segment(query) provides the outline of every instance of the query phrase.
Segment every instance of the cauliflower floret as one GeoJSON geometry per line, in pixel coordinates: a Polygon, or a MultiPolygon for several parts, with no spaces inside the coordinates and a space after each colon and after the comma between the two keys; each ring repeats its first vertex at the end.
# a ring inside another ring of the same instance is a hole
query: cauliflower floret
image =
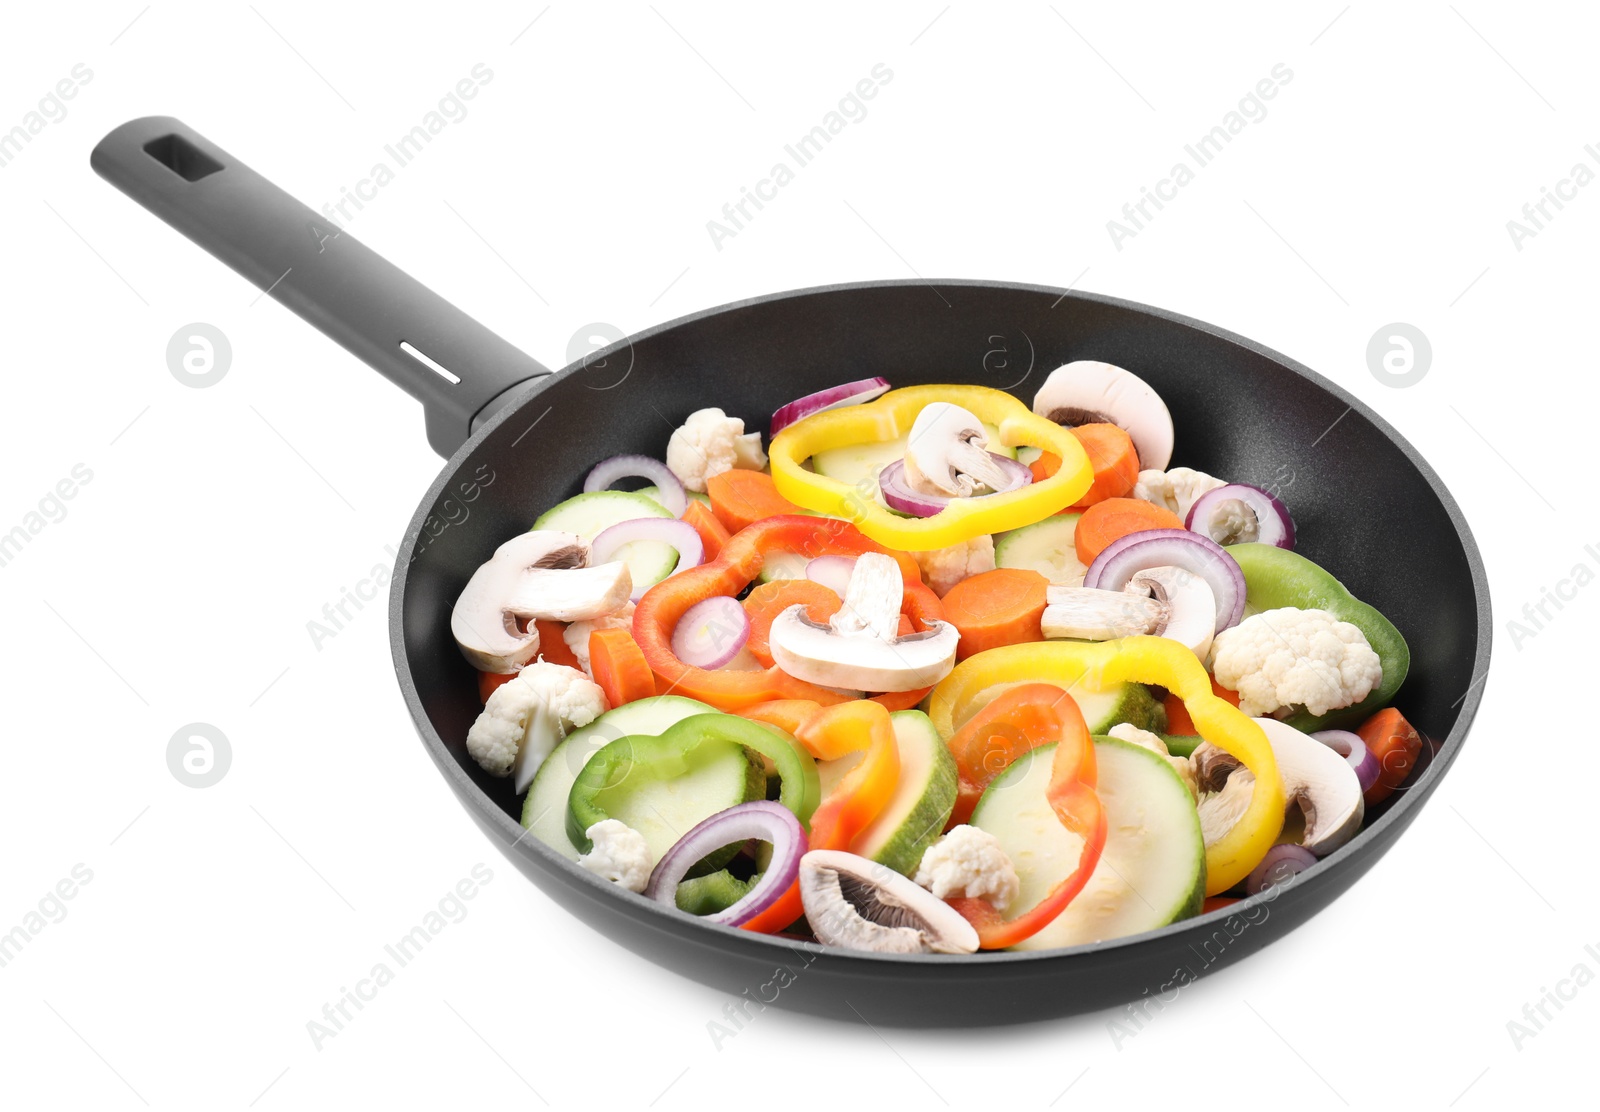
{"type": "Polygon", "coordinates": [[[568,730],[586,725],[609,709],[603,690],[581,672],[569,667],[540,661],[523,666],[516,678],[497,687],[468,733],[466,743],[468,752],[491,776],[507,777],[515,766],[519,769],[519,781],[540,765],[568,730]]]}
{"type": "Polygon", "coordinates": [[[598,630],[616,628],[631,629],[635,605],[630,601],[613,614],[599,618],[569,623],[563,633],[563,640],[578,661],[583,672],[592,678],[593,674],[589,651],[590,634],[598,630]]]}
{"type": "Polygon", "coordinates": [[[1004,911],[1016,897],[1020,887],[1020,880],[1014,867],[993,835],[976,827],[962,824],[954,827],[926,850],[914,878],[915,882],[943,900],[953,896],[987,899],[1000,911],[1004,911]]]}
{"type": "Polygon", "coordinates": [[[928,585],[941,598],[958,583],[968,577],[996,569],[994,542],[991,535],[981,535],[958,544],[944,548],[912,553],[928,585]]]}
{"type": "Polygon", "coordinates": [[[1302,705],[1314,716],[1351,705],[1365,698],[1382,680],[1382,663],[1360,629],[1321,610],[1286,607],[1258,613],[1216,636],[1212,651],[1212,670],[1217,683],[1240,694],[1240,710],[1253,717],[1267,715],[1286,707],[1302,705]]]}
{"type": "Polygon", "coordinates": [[[1153,470],[1140,470],[1132,497],[1162,506],[1185,520],[1194,502],[1208,492],[1227,485],[1225,481],[1189,468],[1179,467],[1165,471],[1153,470]]]}
{"type": "Polygon", "coordinates": [[[768,463],[759,432],[745,433],[743,419],[728,416],[721,408],[712,407],[695,411],[670,437],[666,455],[667,466],[690,491],[705,492],[707,478],[735,468],[761,470],[768,463]]]}
{"type": "Polygon", "coordinates": [[[1108,732],[1109,736],[1147,749],[1164,758],[1171,766],[1196,800],[1198,800],[1198,786],[1192,765],[1187,758],[1172,756],[1165,742],[1159,735],[1140,728],[1130,723],[1117,723],[1108,732]]]}
{"type": "Polygon", "coordinates": [[[642,834],[617,819],[606,819],[592,825],[585,833],[592,843],[592,850],[579,858],[578,865],[635,893],[642,893],[646,887],[653,868],[650,850],[642,834]]]}

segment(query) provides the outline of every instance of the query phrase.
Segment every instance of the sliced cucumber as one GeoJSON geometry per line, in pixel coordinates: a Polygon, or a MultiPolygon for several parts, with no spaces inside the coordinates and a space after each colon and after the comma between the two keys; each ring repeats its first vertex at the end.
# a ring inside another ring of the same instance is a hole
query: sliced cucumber
{"type": "MultiPolygon", "coordinates": [[[[1067,691],[1075,699],[1091,734],[1105,734],[1112,726],[1125,722],[1157,734],[1165,733],[1167,726],[1166,710],[1145,685],[1134,683],[1120,683],[1107,688],[1096,688],[1081,679],[1067,691]]],[[[978,693],[966,708],[965,713],[954,725],[957,730],[975,714],[1005,691],[1022,684],[1018,682],[997,684],[978,693]]]]}
{"type": "MultiPolygon", "coordinates": [[[[744,802],[766,799],[766,774],[761,758],[734,741],[707,740],[686,754],[686,771],[669,779],[654,780],[644,776],[624,776],[619,782],[593,793],[592,801],[599,810],[641,833],[655,862],[660,860],[689,830],[713,815],[744,802]]],[[[743,843],[734,843],[702,859],[690,870],[693,877],[719,870],[737,854],[743,843]]],[[[623,739],[609,745],[628,748],[636,743],[623,739]]]]}
{"type": "Polygon", "coordinates": [[[765,583],[780,579],[807,579],[806,568],[812,558],[802,554],[784,551],[769,551],[764,554],[763,565],[758,577],[760,583],[765,583]]]}
{"type": "MultiPolygon", "coordinates": [[[[957,795],[957,769],[952,756],[925,713],[914,709],[891,714],[900,760],[900,775],[895,794],[879,817],[858,836],[851,850],[908,876],[914,873],[927,847],[940,837],[951,815],[957,795]]],[[[863,756],[860,752],[817,765],[824,797],[863,756]]]]}
{"type": "Polygon", "coordinates": [[[1023,446],[1017,447],[1015,457],[1019,463],[1030,466],[1043,455],[1043,449],[1033,446],[1023,446]]]}
{"type": "MultiPolygon", "coordinates": [[[[659,501],[659,488],[654,485],[648,485],[640,488],[633,492],[649,497],[653,500],[659,501]]],[[[707,493],[686,490],[685,492],[688,498],[702,502],[709,507],[711,499],[707,493]]]]}
{"type": "Polygon", "coordinates": [[[995,539],[995,559],[997,567],[1035,570],[1054,584],[1081,586],[1087,569],[1077,558],[1075,546],[1075,530],[1081,514],[1067,513],[1051,516],[1033,524],[997,535],[995,539]]]}
{"type": "MultiPolygon", "coordinates": [[[[580,494],[553,507],[536,519],[532,528],[558,530],[577,534],[586,542],[590,542],[604,529],[624,521],[654,517],[673,518],[670,511],[643,493],[607,490],[580,494]]],[[[635,588],[648,588],[673,573],[679,556],[671,546],[659,541],[636,541],[618,548],[616,557],[627,563],[635,588]]]]}
{"type": "Polygon", "coordinates": [[[574,862],[579,856],[566,831],[567,802],[575,779],[588,760],[605,745],[621,737],[636,734],[657,736],[680,720],[698,714],[715,712],[715,708],[696,700],[671,695],[639,699],[604,714],[591,723],[570,733],[552,752],[538,770],[525,800],[521,824],[541,841],[574,862]]]}
{"type": "MultiPolygon", "coordinates": [[[[1204,844],[1194,799],[1168,763],[1147,749],[1108,737],[1094,739],[1099,796],[1106,813],[1109,835],[1102,857],[1086,886],[1051,924],[1014,948],[1023,951],[1092,943],[1149,931],[1198,913],[1203,903],[1206,873],[1204,844]]],[[[1049,744],[1026,753],[991,783],[976,807],[970,823],[995,836],[1017,870],[1021,885],[1013,907],[1023,909],[1034,906],[1076,868],[1083,840],[1060,824],[1046,797],[1055,745],[1049,744]]]]}
{"type": "MultiPolygon", "coordinates": [[[[818,473],[859,489],[865,495],[869,490],[876,496],[878,475],[886,466],[905,455],[907,436],[902,436],[891,440],[872,442],[818,452],[811,459],[812,468],[818,473]]],[[[988,448],[991,452],[1014,459],[1017,450],[1001,445],[997,427],[985,424],[983,428],[988,439],[988,448]]]]}

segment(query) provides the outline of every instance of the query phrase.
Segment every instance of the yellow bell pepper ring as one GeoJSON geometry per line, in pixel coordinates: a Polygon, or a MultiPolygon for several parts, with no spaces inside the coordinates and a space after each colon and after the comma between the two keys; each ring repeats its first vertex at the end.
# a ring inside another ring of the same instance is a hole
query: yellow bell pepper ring
{"type": "Polygon", "coordinates": [[[1256,777],[1249,807],[1229,832],[1206,849],[1207,895],[1223,893],[1244,879],[1272,847],[1282,829],[1286,806],[1283,785],[1269,741],[1261,727],[1213,691],[1208,674],[1192,652],[1174,639],[1137,636],[1097,643],[1062,641],[1033,642],[992,649],[969,657],[932,690],[928,715],[941,736],[948,741],[974,710],[978,697],[994,688],[1030,682],[1053,683],[1067,690],[1083,679],[1092,687],[1131,682],[1159,685],[1180,697],[1200,736],[1240,760],[1256,777]]]}
{"type": "Polygon", "coordinates": [[[769,456],[773,480],[781,496],[806,509],[853,522],[863,534],[887,547],[903,551],[925,551],[951,546],[981,535],[1006,531],[1036,522],[1075,503],[1091,486],[1094,469],[1078,441],[1066,428],[1033,413],[1023,402],[1000,390],[972,385],[930,385],[896,389],[869,403],[815,414],[784,428],[771,442],[769,456]],[[1054,453],[1064,462],[1054,476],[1007,492],[952,500],[946,508],[929,518],[900,517],[878,501],[876,482],[853,486],[802,468],[818,451],[888,441],[907,435],[921,409],[938,400],[970,410],[980,421],[997,428],[1000,442],[1007,447],[1032,446],[1054,453]]]}

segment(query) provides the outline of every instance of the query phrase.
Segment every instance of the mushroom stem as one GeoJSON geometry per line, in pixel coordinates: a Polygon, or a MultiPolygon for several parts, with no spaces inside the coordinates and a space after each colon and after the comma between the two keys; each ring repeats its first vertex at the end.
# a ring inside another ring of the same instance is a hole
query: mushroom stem
{"type": "Polygon", "coordinates": [[[903,580],[898,563],[889,556],[874,552],[867,552],[856,558],[845,591],[841,608],[829,620],[834,632],[846,635],[867,634],[886,640],[893,640],[897,635],[903,591],[903,580]]]}
{"type": "Polygon", "coordinates": [[[1170,612],[1166,602],[1137,593],[1050,585],[1046,592],[1047,604],[1041,618],[1041,630],[1046,638],[1074,638],[1097,641],[1151,633],[1166,623],[1170,612]]]}

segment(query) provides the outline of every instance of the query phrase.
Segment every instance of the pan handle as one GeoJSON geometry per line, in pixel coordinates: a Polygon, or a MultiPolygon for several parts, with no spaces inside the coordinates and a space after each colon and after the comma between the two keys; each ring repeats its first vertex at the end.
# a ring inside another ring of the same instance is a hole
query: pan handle
{"type": "Polygon", "coordinates": [[[118,126],[96,145],[89,161],[97,173],[423,403],[429,445],[446,458],[528,381],[551,371],[342,231],[334,221],[313,211],[178,120],[168,117],[145,117],[118,126]]]}

